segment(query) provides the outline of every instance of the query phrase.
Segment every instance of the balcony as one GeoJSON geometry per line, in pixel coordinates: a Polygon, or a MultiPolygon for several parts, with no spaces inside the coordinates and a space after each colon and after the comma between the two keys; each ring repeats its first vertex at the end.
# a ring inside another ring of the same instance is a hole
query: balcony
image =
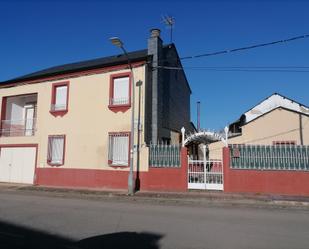
{"type": "Polygon", "coordinates": [[[1,136],[5,137],[16,136],[34,136],[35,132],[36,119],[23,119],[21,120],[2,120],[1,123],[1,136]]]}
{"type": "Polygon", "coordinates": [[[1,125],[1,129],[0,129],[2,137],[25,136],[34,136],[36,129],[36,120],[37,94],[29,94],[25,95],[20,95],[16,96],[4,97],[2,102],[1,125]]]}

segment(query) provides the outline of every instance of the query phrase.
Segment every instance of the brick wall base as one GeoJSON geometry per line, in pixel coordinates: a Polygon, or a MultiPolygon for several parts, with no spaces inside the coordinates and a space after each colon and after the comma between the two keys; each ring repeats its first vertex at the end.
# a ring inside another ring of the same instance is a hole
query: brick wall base
{"type": "MultiPolygon", "coordinates": [[[[80,169],[54,167],[56,168],[37,168],[36,175],[37,173],[36,182],[37,185],[48,186],[67,187],[90,188],[126,189],[128,185],[128,171],[106,170],[80,169]]],[[[182,192],[187,191],[187,149],[183,148],[181,152],[181,167],[177,168],[149,168],[149,172],[143,172],[135,173],[135,180],[137,177],[140,190],[163,191],[180,191],[182,192]]]]}
{"type": "Polygon", "coordinates": [[[233,169],[230,168],[230,155],[229,148],[224,148],[223,151],[224,175],[224,192],[233,192],[274,194],[290,195],[301,196],[309,196],[309,172],[303,171],[285,171],[255,170],[233,169]]]}

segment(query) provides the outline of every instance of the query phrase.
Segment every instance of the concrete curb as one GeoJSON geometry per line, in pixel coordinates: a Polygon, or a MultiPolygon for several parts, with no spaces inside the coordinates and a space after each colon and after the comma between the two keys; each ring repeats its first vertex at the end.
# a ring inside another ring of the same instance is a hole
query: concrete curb
{"type": "Polygon", "coordinates": [[[92,189],[79,189],[50,187],[0,184],[0,191],[2,191],[19,194],[19,193],[32,194],[36,194],[42,196],[49,196],[65,198],[74,198],[96,200],[110,199],[120,201],[127,201],[155,203],[175,204],[205,206],[239,206],[256,207],[279,208],[294,208],[309,209],[309,197],[282,196],[276,195],[264,195],[242,194],[231,194],[219,192],[208,192],[196,191],[180,193],[176,192],[138,192],[133,196],[128,196],[126,190],[92,189]]]}

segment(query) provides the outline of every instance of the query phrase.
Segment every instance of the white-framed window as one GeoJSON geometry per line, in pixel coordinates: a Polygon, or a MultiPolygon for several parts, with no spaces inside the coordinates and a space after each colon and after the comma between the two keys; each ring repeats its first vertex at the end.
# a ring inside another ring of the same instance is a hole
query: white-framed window
{"type": "Polygon", "coordinates": [[[129,149],[130,137],[130,133],[126,132],[121,132],[119,133],[109,133],[109,141],[108,160],[110,165],[115,166],[129,166],[129,149]]]}
{"type": "Polygon", "coordinates": [[[126,74],[123,76],[112,76],[111,82],[112,80],[111,89],[111,95],[110,104],[114,106],[121,105],[129,105],[130,103],[130,75],[126,74]]]}
{"type": "Polygon", "coordinates": [[[48,164],[53,165],[63,165],[64,163],[65,142],[65,135],[53,135],[48,137],[48,156],[47,160],[48,164]]]}

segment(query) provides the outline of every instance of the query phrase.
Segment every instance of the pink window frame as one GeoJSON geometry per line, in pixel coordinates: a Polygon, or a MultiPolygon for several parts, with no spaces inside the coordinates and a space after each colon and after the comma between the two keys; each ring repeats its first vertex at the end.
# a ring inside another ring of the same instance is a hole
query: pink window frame
{"type": "Polygon", "coordinates": [[[110,75],[110,82],[109,99],[109,103],[108,107],[111,111],[116,112],[120,111],[123,112],[127,111],[131,106],[131,93],[132,89],[131,85],[132,77],[131,72],[127,72],[123,73],[119,73],[110,75]],[[126,78],[124,77],[129,77],[129,88],[128,95],[129,93],[128,100],[129,100],[128,104],[116,104],[118,105],[113,104],[112,100],[114,96],[114,80],[120,78],[126,78]]]}
{"type": "Polygon", "coordinates": [[[131,137],[131,133],[126,131],[124,132],[109,132],[108,135],[108,147],[109,145],[109,141],[111,136],[128,136],[129,139],[128,144],[128,165],[117,165],[113,164],[112,160],[109,160],[108,158],[108,165],[111,167],[118,167],[125,168],[130,166],[130,153],[131,145],[130,147],[131,137]]]}
{"type": "Polygon", "coordinates": [[[50,113],[55,116],[63,116],[68,112],[69,100],[69,81],[64,81],[66,82],[62,82],[54,83],[52,86],[51,102],[50,113]],[[62,110],[53,110],[53,105],[55,105],[56,101],[56,89],[57,87],[61,87],[63,86],[67,86],[66,106],[66,108],[62,110]]]}
{"type": "Polygon", "coordinates": [[[48,138],[48,142],[47,159],[47,164],[51,166],[63,166],[65,161],[66,142],[66,135],[62,134],[63,135],[49,135],[48,138]],[[63,149],[63,155],[62,162],[60,164],[56,164],[51,162],[50,154],[52,154],[51,152],[51,148],[49,147],[51,143],[50,142],[51,139],[54,138],[59,138],[59,137],[63,138],[64,142],[63,149]]]}

